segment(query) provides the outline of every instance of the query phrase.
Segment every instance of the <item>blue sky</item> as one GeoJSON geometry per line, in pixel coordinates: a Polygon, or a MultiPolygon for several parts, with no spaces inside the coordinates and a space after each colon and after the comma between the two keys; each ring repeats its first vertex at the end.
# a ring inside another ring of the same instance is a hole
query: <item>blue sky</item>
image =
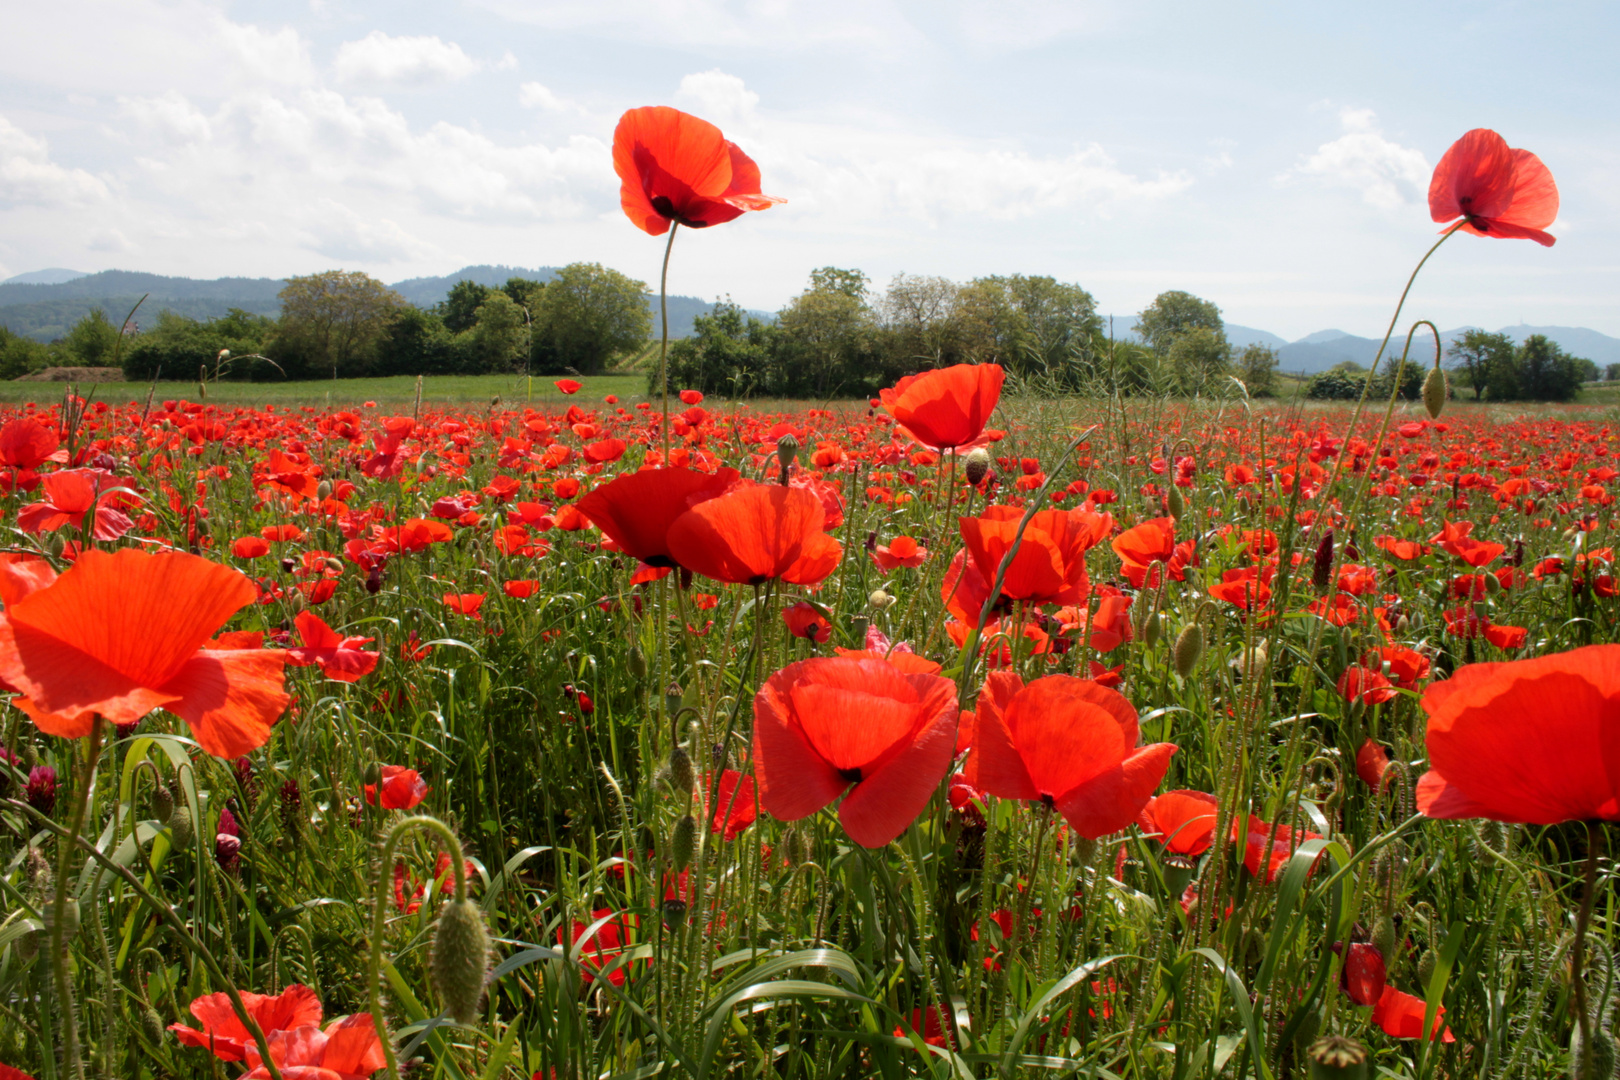
{"type": "Polygon", "coordinates": [[[640,104],[672,104],[715,121],[761,164],[765,189],[788,203],[676,241],[671,290],[774,310],[800,290],[815,266],[860,267],[881,287],[895,274],[1042,273],[1086,286],[1104,311],[1127,316],[1174,287],[1215,300],[1230,321],[1296,337],[1327,327],[1380,335],[1402,283],[1435,234],[1424,198],[1429,172],[1451,142],[1471,127],[1488,126],[1547,161],[1562,190],[1557,247],[1457,236],[1429,263],[1407,312],[1442,325],[1580,324],[1620,337],[1620,78],[1620,7],[1611,3],[1220,3],[818,0],[468,0],[458,3],[212,3],[205,0],[59,0],[10,7],[0,75],[0,277],[48,266],[136,269],[191,276],[285,276],[342,266],[394,280],[488,262],[537,267],[591,259],[654,282],[662,247],[620,215],[608,148],[618,114],[640,104]]]}

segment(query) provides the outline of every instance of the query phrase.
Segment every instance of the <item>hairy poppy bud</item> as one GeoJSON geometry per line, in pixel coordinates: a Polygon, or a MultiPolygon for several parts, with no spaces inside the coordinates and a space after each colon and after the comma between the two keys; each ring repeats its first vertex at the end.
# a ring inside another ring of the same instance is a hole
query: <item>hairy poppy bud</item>
{"type": "MultiPolygon", "coordinates": [[[[62,914],[63,941],[70,941],[79,933],[81,917],[79,902],[77,898],[69,897],[64,906],[62,914]]],[[[52,930],[56,907],[54,897],[42,907],[42,920],[44,924],[44,930],[48,933],[52,930]]]]}
{"type": "Polygon", "coordinates": [[[1169,488],[1166,501],[1169,517],[1179,520],[1185,516],[1185,501],[1178,487],[1173,484],[1169,488]]]}
{"type": "Polygon", "coordinates": [[[470,1023],[475,1017],[484,992],[484,985],[489,963],[489,941],[481,909],[473,900],[451,900],[444,904],[435,925],[430,952],[431,979],[445,1012],[461,1023],[470,1023]]]}
{"type": "Polygon", "coordinates": [[[1616,1049],[1614,1037],[1593,1020],[1590,1026],[1590,1044],[1582,1039],[1582,1027],[1578,1022],[1574,1025],[1570,1042],[1570,1080],[1612,1080],[1616,1075],[1616,1049]]]}
{"type": "Polygon", "coordinates": [[[373,759],[366,767],[363,773],[362,782],[366,786],[375,788],[382,783],[382,776],[381,765],[373,759]]]}
{"type": "Polygon", "coordinates": [[[194,836],[193,820],[185,802],[176,800],[166,823],[171,835],[171,842],[175,850],[182,850],[188,848],[194,836]]]}
{"type": "Polygon", "coordinates": [[[982,447],[971,450],[964,458],[964,475],[968,484],[977,487],[983,480],[989,469],[991,462],[990,454],[982,447]]]}
{"type": "Polygon", "coordinates": [[[322,502],[331,497],[333,490],[333,486],[329,480],[321,480],[317,486],[317,498],[322,502]]]}
{"type": "Polygon", "coordinates": [[[776,455],[778,459],[781,471],[781,482],[785,485],[789,483],[790,470],[799,452],[800,444],[796,437],[789,433],[781,436],[778,440],[776,446],[776,455]]]}
{"type": "Polygon", "coordinates": [[[147,1005],[141,1010],[140,1021],[142,1032],[148,1042],[154,1046],[163,1046],[166,1028],[160,1015],[154,1007],[147,1005]]]}
{"type": "Polygon", "coordinates": [[[1424,950],[1419,958],[1416,970],[1420,991],[1426,993],[1437,963],[1435,952],[1432,948],[1424,950]]]}
{"type": "Polygon", "coordinates": [[[1152,612],[1146,617],[1141,637],[1149,649],[1155,647],[1162,636],[1163,626],[1163,616],[1157,612],[1152,612]]]}
{"type": "Polygon", "coordinates": [[[1177,674],[1184,678],[1188,677],[1196,667],[1204,651],[1204,636],[1201,628],[1196,621],[1185,626],[1176,639],[1173,650],[1173,665],[1177,674]]]}
{"type": "Polygon", "coordinates": [[[872,592],[869,597],[869,605],[877,610],[883,610],[893,605],[897,598],[880,588],[872,592]]]}
{"type": "Polygon", "coordinates": [[[1387,967],[1392,967],[1397,959],[1398,938],[1392,917],[1386,913],[1376,918],[1372,925],[1370,935],[1372,944],[1382,956],[1387,967]]]}
{"type": "Polygon", "coordinates": [[[786,836],[784,846],[784,855],[790,866],[797,867],[809,860],[808,846],[803,830],[796,826],[789,829],[786,836]]]}
{"type": "Polygon", "coordinates": [[[696,822],[692,815],[688,814],[682,816],[675,824],[671,838],[671,852],[673,865],[677,871],[683,871],[691,864],[696,849],[697,829],[696,822]]]}
{"type": "Polygon", "coordinates": [[[1331,574],[1334,557],[1334,532],[1329,528],[1323,535],[1314,555],[1312,580],[1313,587],[1319,592],[1326,592],[1331,584],[1331,574]]]}
{"type": "Polygon", "coordinates": [[[1309,1074],[1312,1080],[1328,1080],[1332,1078],[1362,1078],[1368,1075],[1368,1049],[1355,1040],[1343,1036],[1326,1035],[1311,1044],[1306,1055],[1310,1063],[1309,1074]]]}
{"type": "Polygon", "coordinates": [[[165,784],[157,783],[150,795],[150,805],[153,816],[159,820],[167,821],[173,812],[175,801],[172,791],[165,784]]]}
{"type": "Polygon", "coordinates": [[[691,795],[695,785],[694,768],[690,757],[685,749],[677,745],[671,752],[668,762],[668,779],[672,787],[681,792],[691,795]]]}
{"type": "Polygon", "coordinates": [[[1437,366],[1429,371],[1422,386],[1422,399],[1426,410],[1431,419],[1438,419],[1442,413],[1449,391],[1447,377],[1442,369],[1437,366]]]}
{"type": "Polygon", "coordinates": [[[1500,579],[1494,574],[1486,572],[1482,574],[1485,591],[1488,595],[1494,596],[1498,594],[1502,591],[1502,584],[1500,579]]]}
{"type": "Polygon", "coordinates": [[[1253,650],[1243,650],[1231,661],[1231,666],[1238,675],[1245,680],[1256,681],[1262,680],[1265,676],[1269,662],[1268,650],[1265,641],[1256,642],[1253,650]]]}
{"type": "Polygon", "coordinates": [[[630,645],[627,656],[627,665],[632,677],[639,682],[645,679],[648,673],[648,663],[645,655],[637,645],[630,645]]]}

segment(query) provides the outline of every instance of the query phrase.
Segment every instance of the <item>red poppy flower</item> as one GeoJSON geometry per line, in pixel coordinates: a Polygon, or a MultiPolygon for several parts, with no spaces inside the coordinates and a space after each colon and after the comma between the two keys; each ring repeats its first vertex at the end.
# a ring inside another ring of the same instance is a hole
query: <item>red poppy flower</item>
{"type": "Polygon", "coordinates": [[[1391,763],[1387,752],[1383,746],[1369,737],[1363,743],[1357,752],[1355,762],[1358,777],[1376,792],[1382,792],[1386,784],[1386,775],[1391,763]]]}
{"type": "Polygon", "coordinates": [[[1162,517],[1145,522],[1123,532],[1112,541],[1111,548],[1121,560],[1121,572],[1137,589],[1145,586],[1151,565],[1155,562],[1169,564],[1175,553],[1174,518],[1162,517]]]}
{"type": "MultiPolygon", "coordinates": [[[[1033,603],[1082,604],[1089,590],[1085,553],[1105,534],[1112,518],[1080,510],[1043,510],[1032,516],[1002,583],[1001,597],[1033,603]]],[[[992,505],[976,518],[959,518],[959,528],[981,578],[993,586],[1000,564],[1015,542],[1024,511],[1017,507],[992,505]]]]}
{"type": "Polygon", "coordinates": [[[675,520],[668,530],[669,551],[677,564],[717,581],[757,585],[776,577],[793,584],[818,584],[837,567],[843,549],[840,543],[824,532],[825,510],[820,500],[808,490],[774,485],[739,486],[718,497],[701,502],[675,520]]]}
{"type": "MultiPolygon", "coordinates": [[[[323,1030],[313,1025],[281,1030],[267,1035],[267,1047],[272,1060],[285,1080],[364,1080],[387,1065],[385,1052],[378,1036],[374,1019],[370,1013],[357,1013],[335,1022],[323,1030]]],[[[272,1074],[260,1060],[256,1044],[246,1046],[246,1061],[253,1066],[241,1080],[267,1080],[272,1074]]]]}
{"type": "Polygon", "coordinates": [[[539,581],[531,579],[518,579],[504,582],[502,587],[505,594],[509,597],[516,599],[529,599],[539,587],[539,581]]]}
{"type": "Polygon", "coordinates": [[[417,771],[394,765],[383,765],[381,769],[381,793],[379,802],[378,785],[364,784],[364,796],[367,804],[378,805],[384,810],[411,809],[420,804],[431,789],[420,777],[417,771]]]}
{"type": "Polygon", "coordinates": [[[60,445],[56,432],[31,417],[18,417],[7,421],[0,429],[0,464],[15,469],[33,469],[50,459],[60,445]]]}
{"type": "Polygon", "coordinates": [[[1387,675],[1394,685],[1403,689],[1416,689],[1416,684],[1429,677],[1432,662],[1426,655],[1408,647],[1396,645],[1388,645],[1369,650],[1363,657],[1363,663],[1370,668],[1381,669],[1387,667],[1387,675]]]}
{"type": "Polygon", "coordinates": [[[1620,820],[1620,645],[1597,645],[1519,661],[1466,665],[1448,679],[1430,684],[1420,701],[1428,717],[1426,740],[1431,767],[1417,785],[1417,809],[1433,818],[1487,818],[1507,822],[1547,825],[1576,820],[1620,820]]]}
{"type": "Polygon", "coordinates": [[[615,438],[609,438],[592,443],[584,448],[583,455],[587,461],[594,464],[611,462],[619,460],[625,453],[627,445],[623,440],[615,438]]]}
{"type": "Polygon", "coordinates": [[[950,766],[958,713],[954,683],[938,675],[904,674],[886,662],[840,658],[807,659],[772,674],[756,695],[753,753],[762,806],[779,820],[796,821],[821,809],[847,791],[838,812],[848,836],[865,847],[880,847],[899,836],[923,809],[950,766]]]}
{"type": "Polygon", "coordinates": [[[1011,672],[992,672],[978,698],[975,744],[965,769],[968,782],[987,793],[1003,797],[1042,801],[1058,810],[1078,834],[1093,839],[1120,830],[1135,820],[1164,776],[1176,747],[1166,742],[1140,747],[1137,712],[1123,696],[1094,682],[1064,675],[1046,676],[1027,685],[1011,672]]]}
{"type": "Polygon", "coordinates": [[[1195,790],[1175,790],[1156,796],[1148,800],[1137,820],[1145,835],[1160,840],[1167,853],[1188,860],[1197,859],[1212,846],[1218,806],[1215,796],[1195,790]]]}
{"type": "Polygon", "coordinates": [[[560,379],[555,381],[555,385],[559,391],[565,395],[571,395],[576,393],[582,388],[582,384],[574,379],[560,379]]]}
{"type": "Polygon", "coordinates": [[[829,640],[831,628],[828,618],[820,609],[806,602],[801,601],[784,608],[782,615],[789,631],[793,636],[803,638],[812,638],[819,643],[824,643],[829,640]]]}
{"type": "Polygon", "coordinates": [[[679,396],[680,400],[685,404],[689,406],[695,406],[701,403],[704,399],[704,394],[700,391],[689,389],[680,391],[679,396]]]}
{"type": "Polygon", "coordinates": [[[904,377],[894,387],[880,390],[881,405],[918,443],[941,450],[966,447],[979,439],[998,403],[1005,376],[1003,368],[996,364],[962,364],[904,377]]]}
{"type": "Polygon", "coordinates": [[[666,568],[676,565],[669,549],[668,532],[676,519],[697,504],[720,495],[738,481],[739,472],[726,467],[710,475],[682,468],[657,468],[624,474],[586,494],[575,506],[584,515],[627,554],[650,566],[666,568]]]}
{"type": "MultiPolygon", "coordinates": [[[[590,922],[572,921],[569,940],[570,953],[577,951],[577,958],[584,969],[581,973],[582,984],[588,987],[604,968],[611,968],[607,975],[608,982],[614,986],[621,986],[626,982],[628,964],[620,963],[621,956],[632,946],[630,939],[639,922],[634,916],[622,915],[615,917],[612,909],[603,908],[592,911],[590,922]],[[584,937],[593,924],[608,919],[588,938],[584,937]]],[[[557,930],[559,945],[564,943],[563,929],[559,926],[557,930]]]]}
{"type": "MultiPolygon", "coordinates": [[[[183,1045],[208,1049],[219,1059],[228,1062],[245,1061],[247,1048],[255,1045],[252,1036],[238,1018],[226,993],[221,992],[201,996],[190,1002],[190,1011],[201,1026],[200,1030],[176,1023],[169,1026],[183,1045]]],[[[314,991],[304,985],[293,985],[275,997],[246,992],[240,994],[246,1010],[266,1035],[279,1030],[319,1024],[323,1015],[322,1006],[314,991]]]]}
{"type": "MultiPolygon", "coordinates": [[[[1423,1023],[1426,1013],[1426,1000],[1400,991],[1392,985],[1386,985],[1375,1006],[1371,1018],[1385,1033],[1395,1038],[1418,1039],[1423,1037],[1423,1023]]],[[[1437,1034],[1443,1043],[1455,1042],[1454,1035],[1441,1023],[1446,1008],[1437,1005],[1435,1021],[1428,1037],[1432,1040],[1437,1034]]]]}
{"type": "Polygon", "coordinates": [[[443,605],[450,611],[467,616],[474,619],[482,619],[479,610],[487,597],[485,593],[445,593],[442,598],[443,605]]]}
{"type": "MultiPolygon", "coordinates": [[[[723,833],[727,841],[735,840],[744,830],[756,820],[758,807],[755,778],[733,769],[726,769],[721,772],[715,806],[711,819],[710,830],[714,833],[723,833]]],[[[704,784],[706,789],[709,782],[706,778],[704,784]]]]}
{"type": "Polygon", "coordinates": [[[63,575],[50,581],[26,564],[0,563],[0,595],[7,607],[0,619],[0,677],[27,697],[14,700],[44,732],[71,739],[89,735],[95,713],[118,725],[132,723],[161,706],[185,719],[205,752],[236,759],[263,744],[290,699],[283,689],[283,653],[263,649],[221,650],[202,647],[233,613],[256,599],[258,591],[243,574],[203,558],[178,552],[148,553],[128,548],[112,554],[89,549],[63,575]]]}
{"type": "Polygon", "coordinates": [[[886,573],[898,567],[918,567],[928,558],[929,552],[912,537],[903,535],[895,537],[888,545],[875,545],[871,552],[872,561],[878,568],[886,573]]]}
{"type": "Polygon", "coordinates": [[[232,546],[232,554],[239,558],[257,558],[266,555],[270,551],[269,544],[262,536],[246,536],[237,539],[232,546]]]}
{"type": "Polygon", "coordinates": [[[0,1080],[36,1080],[33,1076],[8,1065],[0,1064],[0,1080]]]}
{"type": "Polygon", "coordinates": [[[874,650],[855,650],[835,646],[834,651],[838,656],[857,659],[874,659],[888,663],[904,674],[938,674],[942,669],[941,665],[900,647],[886,652],[874,650]]]}
{"type": "Polygon", "coordinates": [[[1557,217],[1560,196],[1551,173],[1536,155],[1526,150],[1510,148],[1497,132],[1484,128],[1471,130],[1449,148],[1432,175],[1429,198],[1432,219],[1443,224],[1463,217],[1462,230],[1478,235],[1505,238],[1528,238],[1550,248],[1556,239],[1544,231],[1557,217]]]}
{"type": "Polygon", "coordinates": [[[1108,653],[1123,644],[1133,640],[1134,632],[1129,615],[1129,609],[1132,601],[1115,590],[1111,590],[1099,599],[1097,608],[1092,618],[1092,631],[1089,641],[1090,645],[1100,653],[1108,653]]]}
{"type": "Polygon", "coordinates": [[[25,534],[54,531],[68,525],[83,529],[85,516],[93,513],[92,534],[97,541],[117,540],[132,528],[135,523],[119,508],[128,501],[118,495],[107,496],[102,494],[125,483],[101,469],[76,469],[48,474],[43,479],[44,501],[23,506],[18,513],[17,525],[25,534]]]}
{"type": "MultiPolygon", "coordinates": [[[[1249,815],[1245,840],[1244,864],[1251,874],[1257,877],[1264,876],[1265,883],[1273,882],[1284,863],[1290,858],[1300,845],[1310,840],[1323,838],[1317,833],[1306,831],[1295,832],[1290,826],[1281,824],[1269,826],[1260,817],[1249,815]]],[[[1236,842],[1241,821],[1233,820],[1231,837],[1236,842]]]]}
{"type": "Polygon", "coordinates": [[[1370,705],[1385,703],[1394,699],[1398,692],[1380,671],[1354,664],[1347,667],[1338,679],[1337,690],[1341,697],[1352,703],[1359,702],[1370,705]]]}
{"type": "Polygon", "coordinates": [[[376,669],[379,654],[360,648],[376,639],[369,637],[352,637],[339,634],[314,612],[304,611],[297,616],[294,623],[305,645],[287,650],[288,662],[296,666],[318,665],[324,675],[337,681],[353,683],[376,669]]]}
{"type": "Polygon", "coordinates": [[[784,199],[761,194],[759,167],[715,126],[690,114],[662,106],[633,109],[622,115],[615,132],[613,154],[615,170],[621,180],[621,206],[634,225],[652,235],[663,235],[673,221],[694,229],[728,222],[751,210],[764,210],[784,199]]]}

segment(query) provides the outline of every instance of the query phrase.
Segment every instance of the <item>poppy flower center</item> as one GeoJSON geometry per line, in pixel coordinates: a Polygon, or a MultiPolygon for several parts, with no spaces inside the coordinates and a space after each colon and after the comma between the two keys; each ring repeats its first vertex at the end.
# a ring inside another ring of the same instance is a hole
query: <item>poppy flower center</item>
{"type": "Polygon", "coordinates": [[[863,778],[862,769],[858,767],[838,769],[839,777],[849,783],[859,783],[863,778]]]}

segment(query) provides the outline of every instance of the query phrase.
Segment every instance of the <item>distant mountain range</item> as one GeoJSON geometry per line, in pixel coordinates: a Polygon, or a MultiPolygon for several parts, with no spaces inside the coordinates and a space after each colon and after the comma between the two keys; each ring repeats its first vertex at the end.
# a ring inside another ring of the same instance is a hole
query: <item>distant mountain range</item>
{"type": "MultiPolygon", "coordinates": [[[[116,270],[87,275],[64,269],[50,269],[21,274],[0,282],[0,324],[13,332],[47,342],[60,337],[89,312],[101,308],[113,322],[121,321],[143,295],[148,297],[135,316],[137,324],[155,322],[158,314],[166,310],[195,319],[218,318],[234,308],[272,317],[280,313],[278,295],[286,281],[277,279],[227,278],[204,280],[116,270]]],[[[556,276],[557,267],[525,268],[479,264],[446,276],[413,278],[390,286],[410,303],[427,308],[444,300],[453,284],[466,279],[494,288],[514,277],[546,282],[556,276]]],[[[712,312],[714,305],[695,297],[671,295],[668,300],[671,337],[683,337],[691,334],[695,316],[712,312]]],[[[657,326],[658,296],[649,294],[647,301],[657,326]]]]}
{"type": "MultiPolygon", "coordinates": [[[[236,308],[271,317],[279,313],[278,293],[286,282],[277,279],[237,277],[203,280],[118,270],[87,274],[58,267],[20,274],[0,282],[0,327],[46,342],[60,337],[80,318],[99,307],[116,323],[145,295],[149,296],[135,318],[150,325],[164,309],[196,319],[217,318],[236,308]]],[[[1238,350],[1254,342],[1276,349],[1284,372],[1315,374],[1347,361],[1370,367],[1380,342],[1334,329],[1321,330],[1291,342],[1267,331],[1227,322],[1227,338],[1238,350]]],[[[500,265],[475,265],[441,277],[419,277],[396,282],[391,287],[410,303],[427,308],[444,300],[452,286],[463,279],[494,288],[515,277],[544,282],[555,277],[558,267],[523,268],[500,265]]],[[[1518,342],[1532,334],[1544,334],[1572,355],[1590,359],[1600,367],[1620,361],[1620,340],[1587,328],[1519,325],[1501,328],[1518,342]]],[[[672,296],[668,298],[671,337],[689,336],[696,316],[712,312],[714,305],[693,296],[672,296]]],[[[1415,337],[1412,355],[1425,364],[1432,359],[1432,342],[1415,337]]],[[[1109,319],[1120,337],[1134,337],[1135,317],[1109,319]]],[[[1463,327],[1441,333],[1446,346],[1472,327],[1463,327]]],[[[657,326],[657,296],[649,294],[647,301],[657,326]]],[[[1398,355],[1405,336],[1391,341],[1391,349],[1398,355]]],[[[771,312],[749,311],[758,318],[773,319],[771,312]]]]}

